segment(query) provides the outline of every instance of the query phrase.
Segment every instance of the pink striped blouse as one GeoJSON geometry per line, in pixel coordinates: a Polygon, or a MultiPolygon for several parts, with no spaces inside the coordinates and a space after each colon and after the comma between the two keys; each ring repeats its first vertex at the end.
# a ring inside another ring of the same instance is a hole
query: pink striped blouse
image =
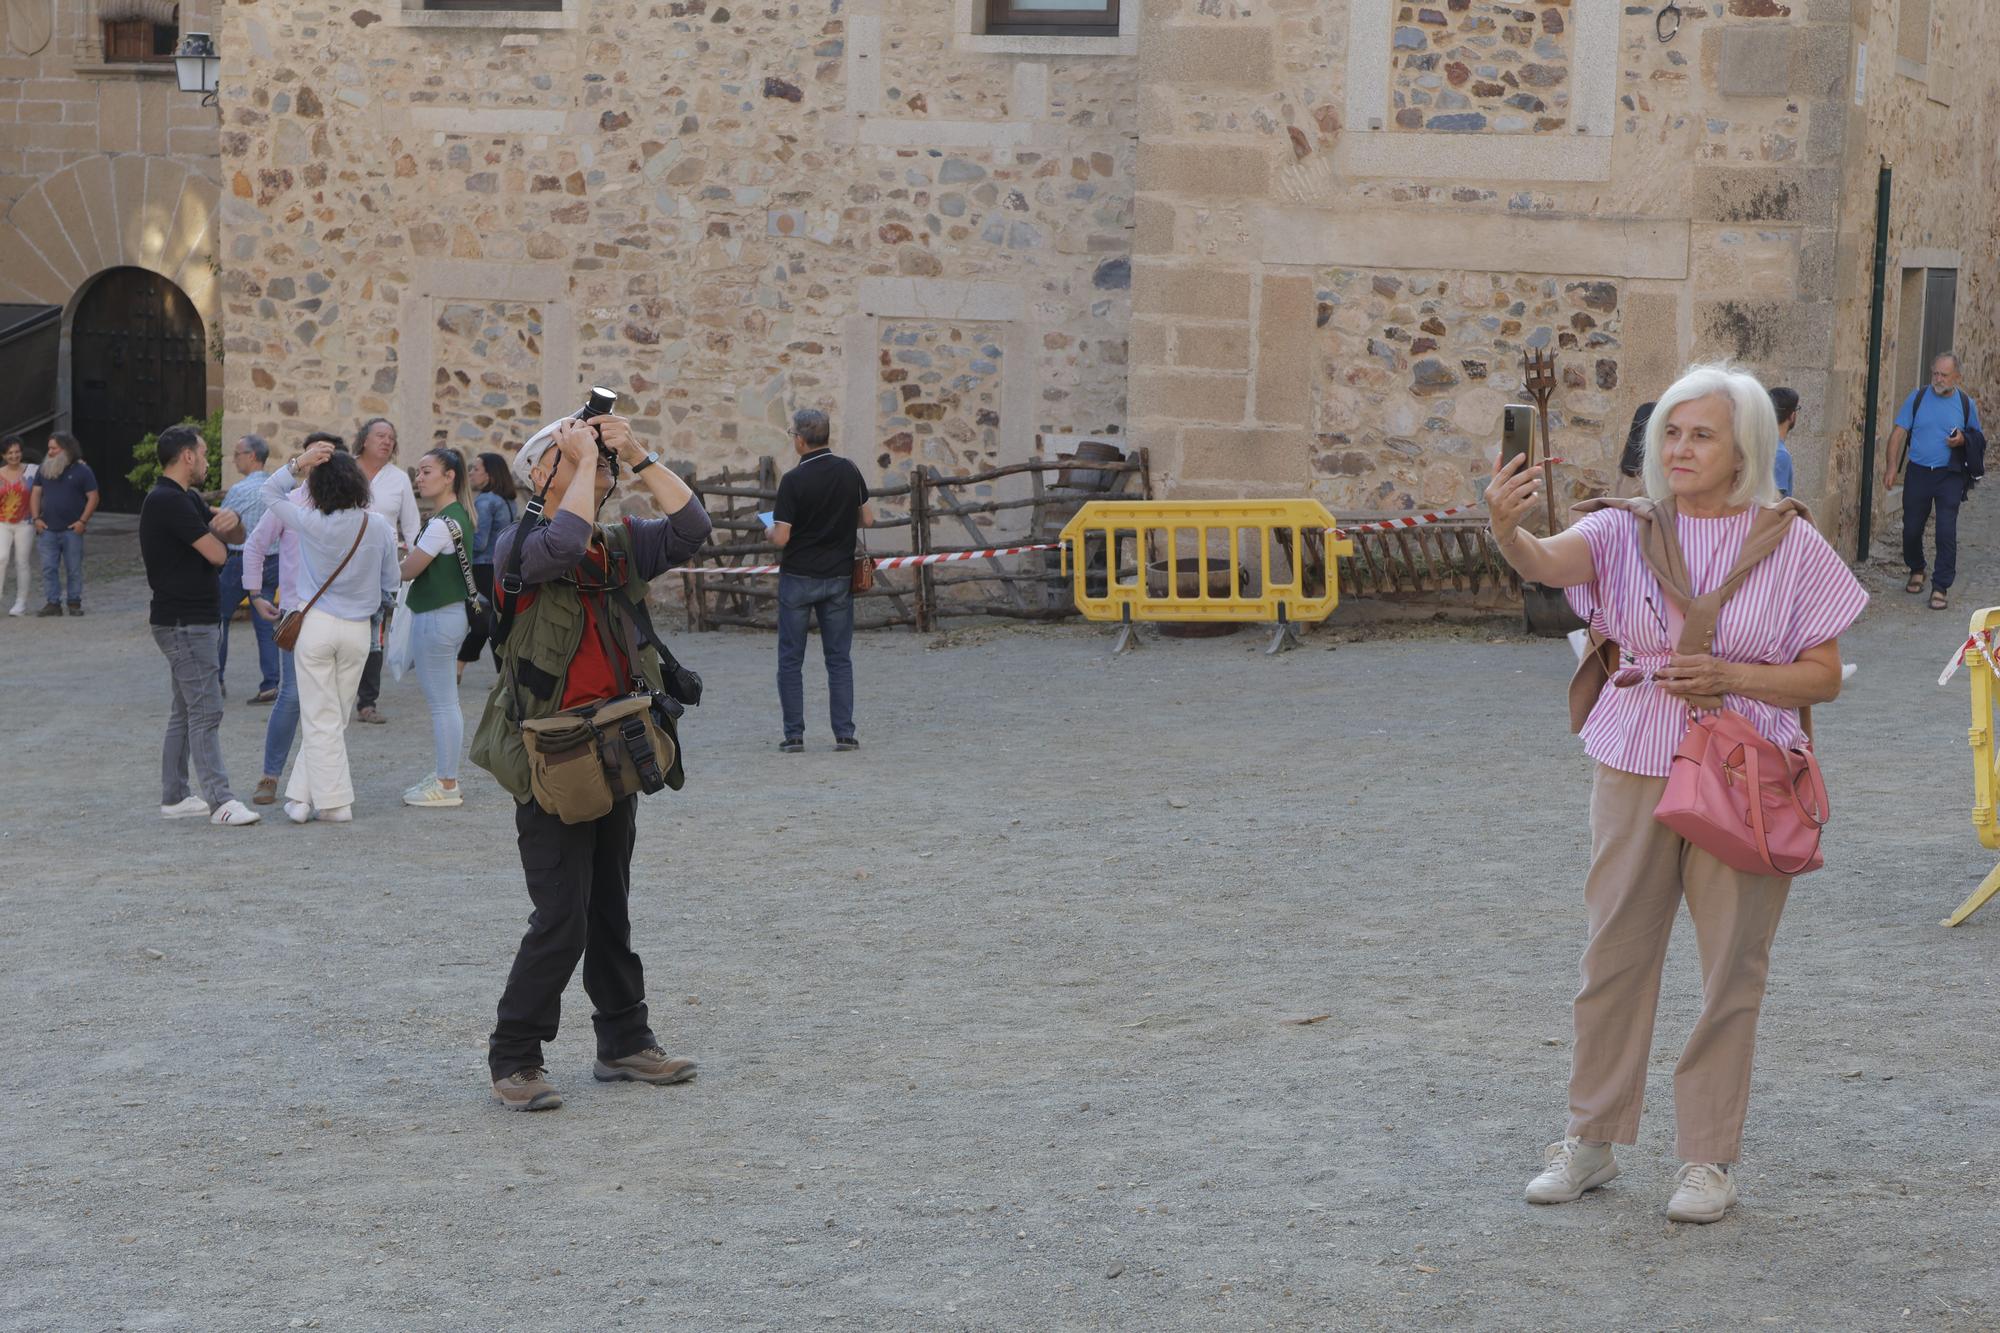
{"type": "MultiPolygon", "coordinates": [[[[1643,776],[1665,777],[1688,722],[1686,705],[1656,685],[1649,674],[1669,662],[1684,618],[1669,602],[1641,554],[1639,520],[1624,510],[1604,509],[1586,516],[1573,526],[1589,543],[1596,575],[1592,582],[1565,590],[1574,611],[1621,646],[1621,662],[1649,673],[1637,686],[1605,688],[1581,732],[1587,754],[1608,767],[1643,776]]],[[[1719,615],[1712,651],[1716,658],[1739,663],[1790,664],[1807,650],[1840,636],[1859,616],[1869,597],[1829,544],[1807,521],[1795,521],[1775,551],[1756,567],[1719,615]]],[[[1749,511],[1724,518],[1677,517],[1677,531],[1696,595],[1717,587],[1735,564],[1754,517],[1749,511]]],[[[1785,747],[1804,739],[1798,712],[1732,694],[1725,699],[1768,740],[1785,747]]]]}

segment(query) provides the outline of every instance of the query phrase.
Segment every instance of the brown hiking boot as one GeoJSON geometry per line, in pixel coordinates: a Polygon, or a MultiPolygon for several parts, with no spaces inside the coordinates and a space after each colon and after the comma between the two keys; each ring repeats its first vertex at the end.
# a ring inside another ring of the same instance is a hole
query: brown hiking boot
{"type": "Polygon", "coordinates": [[[274,777],[264,777],[259,780],[252,798],[253,803],[259,805],[270,805],[275,803],[277,796],[278,779],[274,777]]]}
{"type": "Polygon", "coordinates": [[[599,1081],[638,1081],[656,1085],[673,1084],[693,1079],[698,1071],[696,1063],[689,1059],[669,1057],[662,1047],[655,1046],[613,1061],[598,1060],[594,1062],[593,1076],[599,1081]]]}
{"type": "Polygon", "coordinates": [[[516,1071],[503,1078],[495,1080],[492,1085],[496,1098],[509,1109],[523,1111],[536,1111],[558,1109],[562,1104],[561,1094],[547,1081],[544,1069],[532,1067],[516,1071]]]}

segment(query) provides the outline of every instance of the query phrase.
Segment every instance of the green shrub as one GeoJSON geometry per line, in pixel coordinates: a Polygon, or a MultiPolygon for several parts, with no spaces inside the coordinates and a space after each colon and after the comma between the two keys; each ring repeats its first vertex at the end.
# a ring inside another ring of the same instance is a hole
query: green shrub
{"type": "MultiPolygon", "coordinates": [[[[134,467],[125,475],[128,481],[141,495],[150,491],[161,473],[157,458],[157,432],[146,434],[133,448],[134,467]]],[[[203,420],[188,418],[177,424],[194,426],[199,429],[207,444],[211,479],[220,481],[222,465],[222,412],[219,408],[203,420]]]]}

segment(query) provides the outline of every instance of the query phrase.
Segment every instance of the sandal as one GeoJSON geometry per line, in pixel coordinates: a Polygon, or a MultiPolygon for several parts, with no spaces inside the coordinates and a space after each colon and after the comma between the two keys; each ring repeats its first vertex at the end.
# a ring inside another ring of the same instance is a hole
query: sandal
{"type": "Polygon", "coordinates": [[[1941,589],[1933,591],[1929,601],[1929,608],[1935,611],[1947,609],[1948,601],[1946,592],[1941,589]]]}
{"type": "Polygon", "coordinates": [[[1909,580],[1905,586],[1906,593],[1913,595],[1922,593],[1926,579],[1922,572],[1911,573],[1909,580]]]}
{"type": "Polygon", "coordinates": [[[387,720],[373,705],[356,709],[356,720],[366,724],[385,724],[387,720]]]}

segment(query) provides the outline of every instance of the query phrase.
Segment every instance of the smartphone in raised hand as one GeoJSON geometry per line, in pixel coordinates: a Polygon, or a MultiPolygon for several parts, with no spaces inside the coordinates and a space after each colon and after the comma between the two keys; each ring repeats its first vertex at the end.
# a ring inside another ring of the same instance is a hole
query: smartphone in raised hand
{"type": "Polygon", "coordinates": [[[1514,457],[1530,457],[1532,449],[1533,407],[1521,404],[1508,404],[1503,408],[1502,438],[1498,469],[1504,471],[1514,457]]]}

